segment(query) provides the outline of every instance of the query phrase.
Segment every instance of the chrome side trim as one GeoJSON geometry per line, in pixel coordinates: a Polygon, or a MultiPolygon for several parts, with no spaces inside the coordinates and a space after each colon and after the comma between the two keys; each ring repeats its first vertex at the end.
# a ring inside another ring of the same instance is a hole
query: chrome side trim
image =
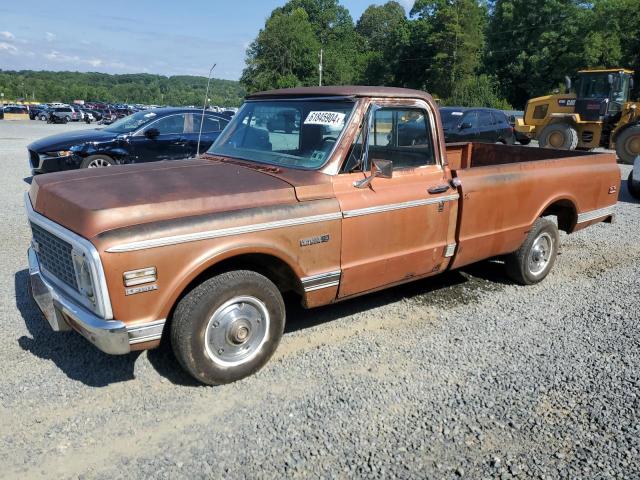
{"type": "Polygon", "coordinates": [[[614,214],[614,205],[607,207],[578,214],[577,224],[578,224],[590,221],[607,216],[614,214]]]}
{"type": "Polygon", "coordinates": [[[459,194],[456,194],[410,201],[394,204],[390,204],[345,211],[343,213],[343,217],[348,218],[391,211],[401,209],[410,208],[440,203],[441,202],[454,201],[459,198],[459,194]]]}
{"type": "Polygon", "coordinates": [[[339,285],[341,274],[341,270],[337,270],[335,271],[327,272],[306,277],[301,279],[302,284],[304,288],[305,292],[308,292],[316,290],[335,286],[339,285]]]}
{"type": "Polygon", "coordinates": [[[207,231],[159,238],[128,243],[114,246],[105,250],[110,253],[119,253],[171,245],[243,234],[281,228],[341,219],[343,215],[339,212],[326,214],[317,215],[262,223],[207,231]]]}
{"type": "MultiPolygon", "coordinates": [[[[84,252],[90,261],[88,263],[91,268],[91,274],[95,283],[97,314],[108,320],[113,319],[113,314],[105,275],[100,257],[97,250],[91,242],[43,216],[38,213],[33,209],[28,192],[25,192],[24,198],[27,215],[29,221],[34,223],[72,245],[72,247],[84,252]]],[[[73,297],[81,303],[86,303],[86,299],[74,293],[73,297]]]]}
{"type": "Polygon", "coordinates": [[[126,327],[129,338],[129,345],[160,339],[162,335],[166,319],[163,319],[155,321],[126,327]]]}
{"type": "Polygon", "coordinates": [[[454,243],[446,246],[445,250],[444,257],[451,257],[454,255],[456,248],[457,245],[458,244],[454,243]]]}

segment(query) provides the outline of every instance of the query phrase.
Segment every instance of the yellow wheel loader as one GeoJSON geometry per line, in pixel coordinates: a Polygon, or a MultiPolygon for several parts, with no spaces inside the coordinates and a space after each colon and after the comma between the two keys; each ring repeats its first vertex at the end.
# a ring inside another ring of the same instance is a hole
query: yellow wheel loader
{"type": "MultiPolygon", "coordinates": [[[[604,69],[602,70],[582,70],[578,72],[574,93],[557,94],[530,99],[526,105],[523,118],[517,120],[515,127],[516,132],[538,141],[540,147],[574,150],[588,150],[599,147],[615,149],[620,160],[630,165],[640,153],[640,102],[628,101],[633,87],[633,71],[625,69],[604,69]]],[[[567,92],[571,92],[571,80],[566,76],[567,92]]]]}

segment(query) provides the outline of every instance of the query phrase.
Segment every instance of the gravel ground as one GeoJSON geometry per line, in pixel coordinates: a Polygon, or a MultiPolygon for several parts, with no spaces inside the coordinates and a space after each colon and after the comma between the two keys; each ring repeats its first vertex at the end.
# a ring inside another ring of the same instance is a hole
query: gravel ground
{"type": "MultiPolygon", "coordinates": [[[[1,282],[0,312],[3,324],[0,345],[3,373],[0,379],[0,463],[3,478],[275,478],[289,477],[512,478],[640,478],[640,203],[632,199],[623,183],[616,224],[596,226],[571,236],[563,235],[562,253],[548,279],[532,288],[512,285],[497,262],[483,262],[466,269],[333,306],[306,312],[290,303],[289,326],[275,358],[259,374],[232,385],[212,388],[195,385],[178,367],[167,348],[118,358],[104,355],[74,333],[53,333],[28,297],[26,250],[30,239],[21,200],[29,177],[25,147],[33,138],[86,125],[48,125],[37,122],[0,122],[1,282]]],[[[622,166],[624,180],[630,167],[622,166]]]]}

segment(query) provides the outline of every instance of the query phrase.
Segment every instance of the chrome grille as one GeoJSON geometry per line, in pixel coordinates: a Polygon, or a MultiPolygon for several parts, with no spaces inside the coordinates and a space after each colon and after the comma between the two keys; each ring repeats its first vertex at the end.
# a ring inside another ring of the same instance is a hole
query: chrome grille
{"type": "Polygon", "coordinates": [[[29,150],[29,159],[31,167],[32,168],[38,168],[39,166],[40,160],[39,155],[35,151],[29,150]]]}
{"type": "Polygon", "coordinates": [[[31,227],[37,254],[39,261],[46,271],[55,276],[56,278],[78,291],[77,283],[73,264],[72,251],[72,246],[68,243],[32,222],[31,227]]]}

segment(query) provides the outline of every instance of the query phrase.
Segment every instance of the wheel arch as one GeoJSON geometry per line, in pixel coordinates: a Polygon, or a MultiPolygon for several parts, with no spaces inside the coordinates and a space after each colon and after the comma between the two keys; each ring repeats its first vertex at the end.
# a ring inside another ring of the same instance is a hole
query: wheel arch
{"type": "Polygon", "coordinates": [[[566,195],[555,198],[550,201],[539,211],[537,216],[533,219],[534,223],[537,218],[549,216],[556,216],[558,223],[558,229],[571,234],[574,230],[577,223],[578,213],[576,199],[566,195]]]}
{"type": "Polygon", "coordinates": [[[175,308],[182,298],[197,286],[206,280],[216,275],[234,270],[250,270],[265,276],[277,286],[281,293],[292,292],[302,299],[304,292],[300,275],[293,266],[294,262],[285,255],[268,248],[252,247],[231,250],[216,254],[199,263],[186,274],[175,291],[167,300],[163,309],[169,321],[175,308]]]}

